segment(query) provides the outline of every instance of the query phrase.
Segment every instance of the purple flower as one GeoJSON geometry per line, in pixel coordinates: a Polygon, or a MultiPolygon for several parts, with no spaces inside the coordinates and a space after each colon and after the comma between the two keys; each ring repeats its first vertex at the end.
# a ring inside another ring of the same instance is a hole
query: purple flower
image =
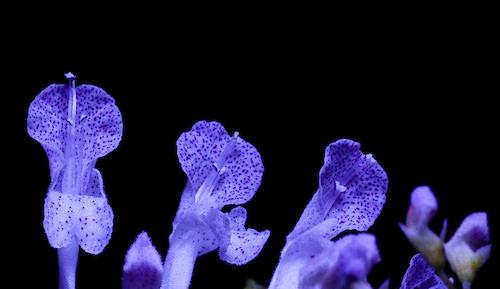
{"type": "Polygon", "coordinates": [[[400,289],[446,289],[448,288],[443,282],[435,273],[434,269],[422,255],[417,254],[410,260],[410,265],[405,274],[401,285],[400,289]]]}
{"type": "Polygon", "coordinates": [[[487,214],[483,212],[478,212],[470,215],[465,218],[451,239],[444,245],[446,257],[450,264],[452,269],[457,275],[466,289],[474,280],[477,272],[489,258],[492,244],[486,245],[490,240],[488,224],[487,223],[487,214]]]}
{"type": "MultiPolygon", "coordinates": [[[[437,272],[444,268],[445,262],[443,248],[443,240],[432,231],[429,227],[429,223],[436,213],[438,207],[438,203],[433,193],[428,186],[421,186],[414,189],[411,195],[411,203],[407,213],[406,224],[398,223],[401,229],[415,249],[425,257],[437,272]]],[[[445,228],[446,224],[442,227],[445,228]]]]}
{"type": "Polygon", "coordinates": [[[75,87],[75,77],[69,72],[70,85],[53,84],[44,90],[34,99],[29,108],[27,123],[28,134],[40,143],[46,152],[49,163],[51,180],[44,206],[44,218],[43,225],[50,245],[58,250],[60,273],[60,283],[64,283],[63,288],[74,288],[74,277],[78,255],[78,243],[87,253],[100,254],[111,238],[113,222],[113,214],[106,197],[100,172],[94,168],[97,159],[105,155],[117,147],[122,135],[122,118],[113,98],[100,88],[89,85],[82,85],[75,87]]]}
{"type": "Polygon", "coordinates": [[[125,259],[125,263],[123,268],[122,289],[159,289],[161,285],[163,269],[162,267],[161,256],[153,245],[149,237],[146,232],[142,232],[137,238],[128,251],[125,259]]]}
{"type": "Polygon", "coordinates": [[[299,273],[309,260],[331,245],[329,241],[345,230],[354,230],[363,231],[368,229],[379,215],[385,202],[385,195],[388,185],[387,175],[371,154],[364,155],[360,150],[360,144],[351,140],[341,139],[331,144],[326,148],[324,163],[319,175],[319,188],[310,201],[292,232],[287,237],[287,241],[281,253],[280,260],[270,284],[270,289],[283,288],[289,289],[298,288],[299,273]]]}
{"type": "Polygon", "coordinates": [[[303,267],[300,273],[299,289],[332,289],[355,288],[372,288],[365,279],[373,266],[381,260],[374,235],[363,233],[358,235],[348,235],[335,242],[331,242],[330,246],[309,261],[309,264],[303,267]]]}
{"type": "Polygon", "coordinates": [[[252,229],[245,229],[246,211],[243,207],[235,207],[228,213],[220,212],[225,205],[241,205],[251,199],[260,185],[263,172],[263,165],[259,152],[249,143],[240,138],[237,132],[232,136],[228,134],[222,125],[216,122],[210,122],[200,121],[194,125],[190,131],[182,134],[177,141],[177,152],[182,169],[186,173],[188,180],[183,192],[177,214],[173,223],[173,230],[169,238],[170,247],[166,258],[162,288],[188,288],[190,281],[195,261],[198,256],[205,254],[218,248],[220,258],[229,263],[239,265],[247,263],[258,255],[270,235],[269,231],[258,232],[252,229]]]}

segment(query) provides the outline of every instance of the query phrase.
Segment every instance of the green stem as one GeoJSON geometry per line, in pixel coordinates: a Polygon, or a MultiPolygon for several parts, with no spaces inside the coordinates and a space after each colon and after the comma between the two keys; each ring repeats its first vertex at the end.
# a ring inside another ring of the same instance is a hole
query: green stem
{"type": "Polygon", "coordinates": [[[441,279],[447,286],[450,289],[456,289],[456,288],[453,283],[452,284],[449,280],[449,277],[447,275],[444,271],[445,270],[440,270],[438,273],[438,275],[441,279]]]}

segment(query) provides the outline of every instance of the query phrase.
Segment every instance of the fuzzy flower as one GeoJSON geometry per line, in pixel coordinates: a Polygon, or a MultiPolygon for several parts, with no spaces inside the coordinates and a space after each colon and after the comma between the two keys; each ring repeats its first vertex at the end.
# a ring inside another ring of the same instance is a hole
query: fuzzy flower
{"type": "Polygon", "coordinates": [[[363,233],[358,235],[349,235],[334,242],[320,254],[311,259],[308,265],[303,268],[300,274],[300,289],[333,289],[356,288],[371,288],[366,278],[372,267],[381,260],[374,235],[363,233]]]}
{"type": "Polygon", "coordinates": [[[128,251],[125,259],[125,263],[123,268],[122,289],[159,289],[161,284],[163,271],[161,257],[157,250],[153,245],[147,233],[143,232],[137,236],[137,238],[128,251]]]}
{"type": "Polygon", "coordinates": [[[487,214],[483,212],[478,212],[470,215],[465,218],[451,239],[444,245],[446,257],[454,271],[464,285],[464,288],[468,287],[474,280],[477,272],[489,258],[492,244],[486,245],[490,240],[489,230],[487,222],[487,214]]]}
{"type": "Polygon", "coordinates": [[[341,139],[331,144],[326,148],[324,162],[319,174],[319,187],[302,214],[294,229],[287,237],[286,243],[281,253],[281,257],[270,284],[270,289],[291,289],[298,288],[300,272],[309,261],[331,245],[331,240],[345,230],[352,230],[365,231],[371,226],[379,215],[385,202],[385,196],[388,186],[388,180],[385,172],[371,154],[363,154],[360,150],[360,144],[351,140],[341,139]]]}
{"type": "Polygon", "coordinates": [[[99,171],[94,166],[98,158],[106,155],[118,146],[122,135],[122,118],[113,98],[100,88],[92,85],[81,85],[75,88],[75,78],[70,72],[67,76],[71,85],[53,84],[44,90],[34,99],[29,108],[27,123],[28,134],[42,145],[48,157],[51,181],[45,201],[43,226],[50,245],[58,250],[60,274],[60,283],[63,288],[74,288],[76,267],[78,255],[78,245],[86,252],[99,255],[110,240],[113,223],[113,214],[104,191],[102,177],[99,171]]]}
{"type": "Polygon", "coordinates": [[[448,288],[443,282],[435,273],[433,268],[426,259],[421,254],[417,254],[410,260],[410,265],[405,274],[401,285],[400,289],[446,289],[448,288]]]}
{"type": "Polygon", "coordinates": [[[433,193],[428,186],[421,186],[414,189],[411,195],[411,203],[407,213],[406,222],[405,224],[399,223],[401,229],[415,249],[425,257],[437,272],[444,268],[445,263],[443,247],[443,240],[432,231],[429,227],[429,223],[436,213],[438,207],[438,203],[433,193]]]}
{"type": "Polygon", "coordinates": [[[189,287],[195,260],[199,256],[218,249],[220,258],[229,263],[239,265],[245,264],[257,256],[263,247],[269,236],[269,231],[258,232],[252,229],[245,229],[246,211],[243,207],[235,207],[228,213],[220,212],[225,205],[242,205],[252,198],[260,185],[263,172],[263,165],[259,152],[249,143],[239,137],[237,131],[232,137],[228,134],[222,125],[216,122],[210,122],[200,121],[194,125],[190,131],[182,134],[177,141],[177,152],[180,164],[188,178],[173,225],[173,230],[169,238],[169,248],[165,263],[162,287],[176,289],[189,287]]]}

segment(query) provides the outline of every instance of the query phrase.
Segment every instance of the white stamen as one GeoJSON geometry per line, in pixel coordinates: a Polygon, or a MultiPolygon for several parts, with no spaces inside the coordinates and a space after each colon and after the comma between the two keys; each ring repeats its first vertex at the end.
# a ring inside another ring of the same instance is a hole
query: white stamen
{"type": "Polygon", "coordinates": [[[342,185],[337,181],[335,181],[335,185],[336,189],[337,190],[341,192],[345,192],[347,189],[348,188],[342,185]]]}
{"type": "Polygon", "coordinates": [[[215,171],[210,172],[207,177],[198,190],[195,195],[195,203],[197,203],[211,195],[214,188],[220,176],[224,174],[227,170],[225,165],[229,157],[234,153],[235,149],[235,144],[241,139],[238,137],[239,133],[235,132],[233,136],[225,145],[219,157],[212,165],[215,169],[215,171]]]}
{"type": "MultiPolygon", "coordinates": [[[[68,122],[74,127],[76,122],[76,107],[77,103],[76,98],[76,91],[75,82],[76,76],[75,76],[70,72],[65,74],[65,76],[69,81],[68,100],[69,98],[68,109],[68,122]]],[[[71,129],[72,133],[74,129],[71,129]]]]}
{"type": "Polygon", "coordinates": [[[372,154],[368,154],[364,156],[366,157],[365,158],[368,162],[369,160],[370,166],[373,166],[376,162],[376,160],[374,159],[372,154]]]}

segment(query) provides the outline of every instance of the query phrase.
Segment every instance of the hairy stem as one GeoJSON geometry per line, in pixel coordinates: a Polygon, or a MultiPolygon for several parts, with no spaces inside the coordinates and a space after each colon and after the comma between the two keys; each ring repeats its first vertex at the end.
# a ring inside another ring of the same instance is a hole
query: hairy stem
{"type": "Polygon", "coordinates": [[[59,269],[59,289],[74,289],[76,281],[76,273],[78,258],[79,250],[79,246],[75,238],[74,237],[70,243],[67,246],[57,249],[59,269]]]}
{"type": "Polygon", "coordinates": [[[165,262],[163,274],[162,289],[185,289],[189,288],[190,283],[196,259],[198,255],[198,248],[191,242],[187,241],[185,242],[177,242],[170,245],[165,262]]]}

